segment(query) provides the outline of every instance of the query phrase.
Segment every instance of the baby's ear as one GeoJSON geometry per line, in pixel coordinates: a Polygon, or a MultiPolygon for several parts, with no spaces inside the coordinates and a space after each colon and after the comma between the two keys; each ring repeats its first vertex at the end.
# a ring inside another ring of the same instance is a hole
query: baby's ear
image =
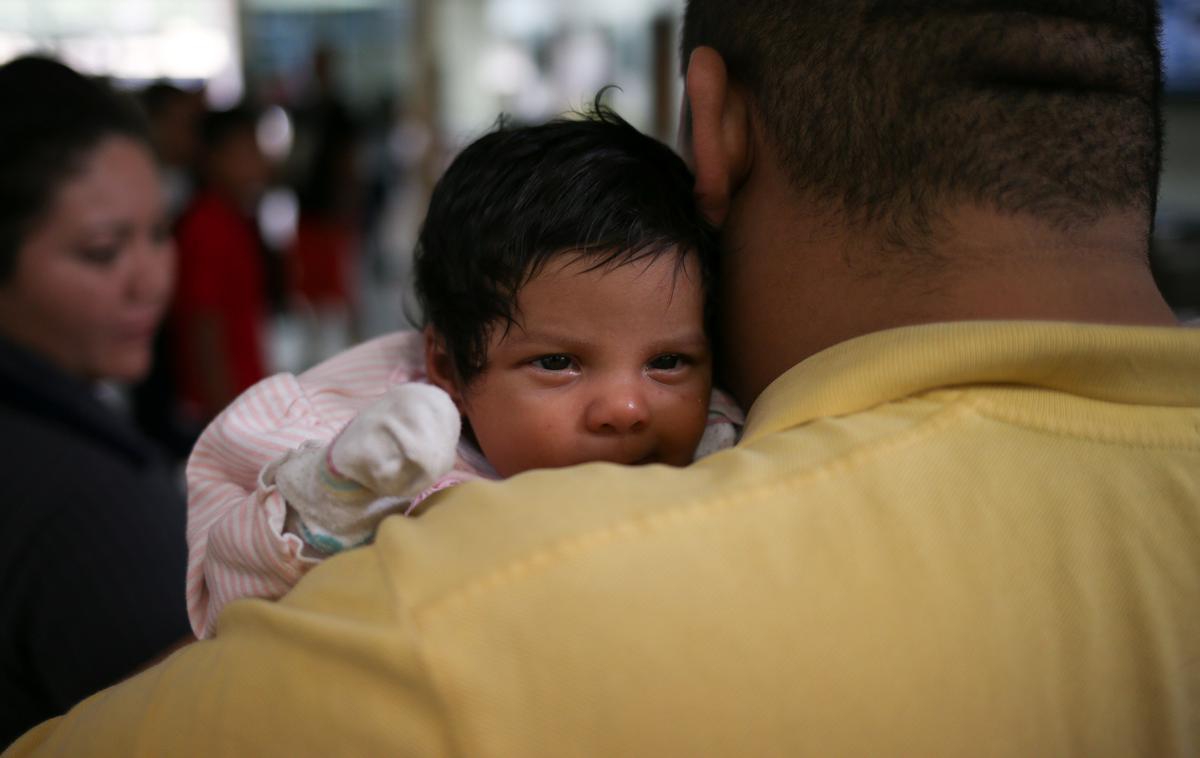
{"type": "Polygon", "coordinates": [[[431,327],[426,327],[424,331],[425,343],[425,351],[426,373],[430,383],[438,387],[447,393],[453,401],[460,413],[464,412],[463,394],[455,367],[453,359],[447,349],[443,338],[431,327]]]}

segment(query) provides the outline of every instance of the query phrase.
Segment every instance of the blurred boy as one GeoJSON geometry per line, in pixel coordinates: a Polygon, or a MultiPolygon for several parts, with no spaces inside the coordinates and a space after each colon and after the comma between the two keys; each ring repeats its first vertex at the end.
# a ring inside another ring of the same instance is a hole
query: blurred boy
{"type": "Polygon", "coordinates": [[[209,420],[244,390],[265,376],[262,333],[268,308],[263,253],[252,213],[268,179],[268,164],[255,139],[255,116],[245,109],[208,113],[202,125],[199,167],[201,187],[178,224],[177,237],[180,260],[179,286],[173,314],[178,376],[183,401],[189,414],[198,420],[209,420]]]}

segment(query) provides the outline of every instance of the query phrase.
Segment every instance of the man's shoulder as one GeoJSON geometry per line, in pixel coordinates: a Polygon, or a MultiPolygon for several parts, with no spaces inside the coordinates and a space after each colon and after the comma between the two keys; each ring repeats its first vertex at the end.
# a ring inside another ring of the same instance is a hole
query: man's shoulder
{"type": "Polygon", "coordinates": [[[531,472],[500,482],[476,482],[443,492],[422,518],[385,520],[375,548],[417,608],[434,608],[476,592],[504,592],[506,587],[545,580],[557,566],[586,561],[594,570],[590,582],[620,575],[632,555],[654,544],[663,565],[694,566],[722,554],[730,567],[756,559],[744,541],[785,552],[801,566],[830,539],[870,564],[878,561],[872,550],[912,548],[906,541],[915,531],[936,542],[948,565],[962,558],[954,519],[1043,519],[1072,503],[1082,506],[1097,497],[1112,497],[1124,508],[1138,501],[1138,481],[1149,487],[1188,473],[1200,444],[1194,439],[1193,416],[1171,409],[1127,407],[1034,388],[942,388],[842,416],[822,417],[713,455],[686,468],[655,466],[633,468],[604,464],[531,472]],[[679,542],[677,533],[690,533],[692,537],[679,542]],[[705,555],[691,552],[699,544],[705,555]]]}
{"type": "MultiPolygon", "coordinates": [[[[592,754],[703,755],[714,745],[740,745],[753,754],[795,754],[815,740],[845,754],[877,754],[900,744],[919,754],[958,753],[1011,739],[1014,723],[1028,727],[1028,745],[1062,747],[1061,712],[1084,706],[1116,715],[1094,741],[1101,747],[1141,716],[1119,706],[1170,692],[1169,676],[1147,675],[1139,656],[1095,656],[1093,646],[1047,644],[1047,640],[1128,640],[1133,650],[1158,638],[1179,641],[1157,672],[1174,672],[1195,656],[1195,535],[1200,525],[1195,439],[1163,438],[1147,447],[1128,416],[1107,417],[1108,403],[1029,388],[941,389],[779,429],[682,469],[595,464],[462,485],[440,494],[423,517],[385,519],[372,546],[347,551],[317,567],[278,603],[233,603],[222,618],[222,639],[285,680],[342,682],[337,692],[359,692],[354,717],[396,735],[394,714],[443,702],[451,707],[430,717],[464,754],[538,755],[588,744],[592,754]],[[1092,681],[1126,681],[1134,690],[1077,687],[1081,670],[1092,681]],[[1142,597],[1178,611],[1145,618],[1142,597]],[[862,730],[863,693],[870,693],[873,730],[862,730]],[[1104,435],[1061,423],[1072,418],[1104,426],[1104,435]],[[1063,703],[1028,697],[1049,687],[1063,703]]],[[[1163,426],[1162,418],[1145,418],[1142,427],[1163,426]]]]}
{"type": "MultiPolygon", "coordinates": [[[[948,423],[957,411],[956,393],[949,397],[901,402],[847,419],[829,419],[714,454],[683,469],[664,466],[628,467],[599,463],[554,470],[533,471],[499,482],[475,482],[445,490],[421,518],[385,520],[374,546],[393,574],[404,577],[407,598],[422,607],[433,607],[477,587],[499,587],[498,577],[523,580],[526,567],[577,559],[619,564],[625,551],[640,549],[634,543],[658,540],[657,533],[730,519],[751,519],[770,532],[778,504],[803,508],[836,499],[844,504],[857,496],[847,484],[855,469],[889,467],[888,448],[917,443],[927,426],[948,423]]],[[[719,532],[703,539],[717,551],[724,538],[719,532]]]]}

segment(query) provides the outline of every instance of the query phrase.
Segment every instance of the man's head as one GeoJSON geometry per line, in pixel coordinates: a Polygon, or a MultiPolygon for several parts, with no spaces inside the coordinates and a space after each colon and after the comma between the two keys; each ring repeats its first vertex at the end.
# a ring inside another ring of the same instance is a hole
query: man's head
{"type": "Polygon", "coordinates": [[[696,197],[707,218],[722,226],[721,339],[738,359],[724,362],[724,382],[745,405],[796,363],[845,340],[884,329],[939,321],[1033,319],[1147,324],[1173,321],[1150,275],[1147,253],[1160,161],[1158,6],[1151,0],[708,0],[689,0],[682,35],[687,104],[681,138],[695,170],[696,197]]]}
{"type": "Polygon", "coordinates": [[[711,381],[711,356],[707,332],[707,297],[715,255],[715,235],[692,203],[692,178],[682,160],[663,144],[643,134],[608,110],[598,106],[591,116],[530,127],[502,127],[471,144],[453,162],[435,188],[419,239],[415,282],[430,337],[426,360],[431,380],[452,394],[487,458],[502,475],[589,461],[688,463],[705,425],[711,381]]]}
{"type": "Polygon", "coordinates": [[[982,205],[1004,213],[1030,213],[1062,230],[1086,225],[1114,209],[1136,209],[1150,227],[1160,163],[1158,8],[1152,0],[748,0],[689,0],[684,26],[683,65],[698,46],[712,47],[724,60],[730,80],[742,86],[794,190],[809,200],[818,199],[850,221],[874,228],[884,246],[912,248],[928,245],[938,229],[940,209],[959,203],[982,205]]]}
{"type": "Polygon", "coordinates": [[[256,136],[257,114],[249,108],[237,107],[232,109],[207,113],[202,119],[200,128],[201,140],[200,162],[201,172],[207,185],[244,209],[250,210],[266,187],[270,173],[270,166],[258,143],[256,136]]]}
{"type": "Polygon", "coordinates": [[[160,81],[147,86],[140,94],[140,100],[148,118],[155,146],[164,165],[180,169],[190,169],[195,159],[199,135],[199,122],[203,112],[203,100],[198,94],[183,90],[167,82],[160,81]]]}

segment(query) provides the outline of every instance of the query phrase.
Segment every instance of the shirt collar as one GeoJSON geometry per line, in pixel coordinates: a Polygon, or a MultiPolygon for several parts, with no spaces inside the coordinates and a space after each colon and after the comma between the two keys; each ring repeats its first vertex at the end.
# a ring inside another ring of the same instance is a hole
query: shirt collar
{"type": "Polygon", "coordinates": [[[1120,326],[1049,322],[957,322],[897,328],[858,337],[822,351],[785,372],[764,390],[750,410],[743,440],[750,441],[820,418],[847,415],[892,401],[942,388],[986,384],[1025,385],[1055,390],[1102,401],[1174,407],[1200,407],[1200,329],[1120,326]]]}

